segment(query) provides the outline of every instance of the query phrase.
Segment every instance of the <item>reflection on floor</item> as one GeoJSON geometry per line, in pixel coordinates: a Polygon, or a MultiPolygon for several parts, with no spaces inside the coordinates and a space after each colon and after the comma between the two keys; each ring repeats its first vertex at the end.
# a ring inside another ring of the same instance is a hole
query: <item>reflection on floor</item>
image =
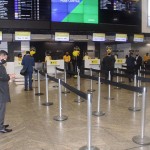
{"type": "MultiPolygon", "coordinates": [[[[78,150],[83,146],[87,145],[88,130],[87,129],[87,103],[86,101],[79,103],[74,102],[75,99],[77,99],[77,95],[71,92],[68,94],[62,94],[62,115],[68,116],[68,120],[62,121],[56,121],[52,119],[59,114],[58,92],[58,88],[53,87],[56,83],[49,81],[49,102],[53,102],[53,105],[49,106],[43,106],[42,103],[46,102],[45,83],[44,79],[41,82],[41,91],[45,95],[37,96],[34,94],[38,92],[37,85],[37,81],[34,87],[33,91],[24,91],[23,85],[17,85],[13,83],[10,83],[10,87],[12,102],[7,105],[7,110],[5,123],[8,123],[13,130],[13,132],[4,134],[0,133],[0,150],[78,150]]],[[[105,115],[100,117],[92,116],[92,145],[95,146],[101,150],[150,150],[150,145],[140,145],[133,142],[132,139],[133,137],[141,134],[141,111],[129,111],[128,108],[133,107],[134,93],[130,91],[123,89],[117,89],[111,86],[111,96],[114,100],[103,99],[108,96],[108,85],[104,84],[101,84],[101,111],[105,112],[105,115]]],[[[150,137],[150,113],[149,88],[148,89],[146,95],[147,105],[145,127],[145,135],[150,137]]],[[[97,108],[98,86],[97,81],[93,81],[93,89],[97,90],[93,93],[92,106],[92,110],[96,112],[97,108]]],[[[90,80],[86,79],[81,79],[81,91],[86,92],[90,87],[90,80]]],[[[68,84],[77,87],[77,79],[73,78],[66,79],[68,84]]],[[[142,103],[142,96],[136,96],[137,107],[141,107],[142,103]]],[[[146,83],[145,86],[149,87],[149,83],[146,83]]],[[[125,78],[125,83],[129,84],[125,78]]],[[[63,86],[61,90],[64,90],[63,86]]]]}

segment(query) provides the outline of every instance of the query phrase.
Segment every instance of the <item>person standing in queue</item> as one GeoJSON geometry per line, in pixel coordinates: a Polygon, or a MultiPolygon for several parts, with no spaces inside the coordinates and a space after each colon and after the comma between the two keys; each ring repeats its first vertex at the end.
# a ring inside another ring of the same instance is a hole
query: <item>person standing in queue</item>
{"type": "Polygon", "coordinates": [[[111,82],[113,79],[114,66],[116,59],[115,61],[115,57],[111,54],[112,52],[112,48],[107,46],[106,48],[107,48],[106,52],[107,50],[107,55],[103,58],[102,63],[103,68],[106,81],[107,80],[108,80],[109,75],[109,71],[110,71],[111,77],[111,82]]]}
{"type": "Polygon", "coordinates": [[[27,72],[24,77],[25,79],[25,89],[23,90],[27,91],[29,90],[27,89],[32,90],[32,81],[33,67],[35,65],[34,58],[30,55],[30,51],[26,51],[26,55],[23,57],[22,64],[27,70],[27,72]]]}
{"type": "Polygon", "coordinates": [[[8,129],[9,124],[8,126],[8,124],[4,125],[5,115],[6,107],[6,103],[9,102],[10,102],[9,83],[8,85],[9,80],[15,78],[15,75],[13,74],[8,75],[4,66],[4,65],[6,62],[8,55],[8,53],[6,51],[2,50],[0,50],[0,132],[3,133],[7,133],[12,131],[12,129],[8,129]]]}
{"type": "Polygon", "coordinates": [[[126,60],[127,68],[127,73],[129,80],[129,82],[132,82],[132,76],[134,75],[135,69],[135,61],[136,61],[134,57],[133,58],[133,53],[131,52],[130,51],[129,56],[126,60]]]}
{"type": "Polygon", "coordinates": [[[135,73],[138,74],[138,71],[142,65],[142,58],[137,51],[135,59],[135,73]]]}

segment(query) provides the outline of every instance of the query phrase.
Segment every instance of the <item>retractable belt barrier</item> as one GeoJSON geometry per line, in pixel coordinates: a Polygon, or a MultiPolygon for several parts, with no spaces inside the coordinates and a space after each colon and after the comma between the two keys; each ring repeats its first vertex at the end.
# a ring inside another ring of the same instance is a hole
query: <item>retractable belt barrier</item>
{"type": "MultiPolygon", "coordinates": [[[[145,145],[150,144],[150,138],[146,136],[145,135],[145,125],[146,107],[146,87],[137,87],[123,84],[114,82],[112,81],[106,80],[99,77],[93,77],[88,75],[80,74],[80,76],[86,78],[91,78],[89,79],[100,81],[109,84],[126,89],[132,91],[142,93],[142,104],[141,121],[141,135],[135,136],[132,138],[133,142],[134,142],[141,145],[145,145]]],[[[59,97],[61,97],[61,87],[60,85],[62,85],[71,91],[83,98],[88,100],[88,106],[87,104],[88,112],[87,110],[88,119],[87,123],[88,129],[88,142],[87,146],[84,146],[79,149],[82,150],[100,150],[96,147],[91,146],[91,121],[92,99],[92,94],[90,93],[86,94],[67,84],[59,79],[56,79],[52,77],[48,76],[49,79],[54,81],[59,82],[59,93],[59,97]]],[[[61,105],[60,108],[61,109],[62,109],[61,105]]]]}

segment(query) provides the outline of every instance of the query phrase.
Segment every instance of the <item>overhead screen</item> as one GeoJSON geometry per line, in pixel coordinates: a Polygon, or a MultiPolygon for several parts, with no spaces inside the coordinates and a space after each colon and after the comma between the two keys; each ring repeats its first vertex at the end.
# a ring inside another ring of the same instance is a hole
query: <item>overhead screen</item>
{"type": "Polygon", "coordinates": [[[52,10],[52,21],[55,22],[66,22],[83,23],[87,23],[98,24],[98,0],[52,0],[51,8],[52,10]]]}
{"type": "Polygon", "coordinates": [[[13,19],[18,20],[18,19],[23,20],[49,20],[50,16],[50,4],[49,0],[0,0],[0,19],[5,19],[5,20],[9,19],[13,19]]]}
{"type": "Polygon", "coordinates": [[[140,10],[141,0],[100,0],[100,18],[99,16],[100,23],[104,23],[121,24],[136,25],[140,23],[139,19],[140,17],[140,10]]]}

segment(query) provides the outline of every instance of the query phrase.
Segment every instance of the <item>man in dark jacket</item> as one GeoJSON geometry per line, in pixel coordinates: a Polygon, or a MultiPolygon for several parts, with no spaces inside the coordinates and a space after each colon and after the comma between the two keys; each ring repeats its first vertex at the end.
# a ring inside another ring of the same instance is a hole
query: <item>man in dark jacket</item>
{"type": "Polygon", "coordinates": [[[7,59],[8,53],[6,51],[2,50],[0,50],[0,132],[3,133],[11,132],[13,130],[11,129],[6,128],[10,125],[4,125],[5,112],[6,108],[6,103],[9,102],[10,102],[10,98],[9,87],[8,82],[10,79],[15,77],[15,75],[14,74],[8,75],[5,68],[3,64],[5,64],[7,59]]]}
{"type": "Polygon", "coordinates": [[[107,56],[104,57],[102,63],[103,69],[105,73],[105,79],[108,80],[109,71],[110,71],[111,77],[111,81],[113,77],[114,66],[115,62],[115,58],[112,54],[111,56],[111,51],[110,47],[107,51],[107,56]]]}
{"type": "Polygon", "coordinates": [[[138,74],[138,71],[142,65],[142,57],[138,54],[140,53],[137,53],[135,59],[135,73],[138,74]]]}
{"type": "Polygon", "coordinates": [[[32,90],[32,81],[33,67],[35,65],[34,58],[30,55],[30,51],[27,51],[25,56],[23,57],[22,64],[26,69],[26,73],[24,77],[25,77],[25,89],[23,90],[27,91],[29,86],[29,90],[32,90]]]}
{"type": "Polygon", "coordinates": [[[135,58],[133,57],[133,53],[132,52],[128,55],[130,56],[126,59],[127,69],[127,73],[129,77],[127,78],[129,78],[129,82],[131,82],[131,80],[133,77],[135,69],[135,58]]]}

